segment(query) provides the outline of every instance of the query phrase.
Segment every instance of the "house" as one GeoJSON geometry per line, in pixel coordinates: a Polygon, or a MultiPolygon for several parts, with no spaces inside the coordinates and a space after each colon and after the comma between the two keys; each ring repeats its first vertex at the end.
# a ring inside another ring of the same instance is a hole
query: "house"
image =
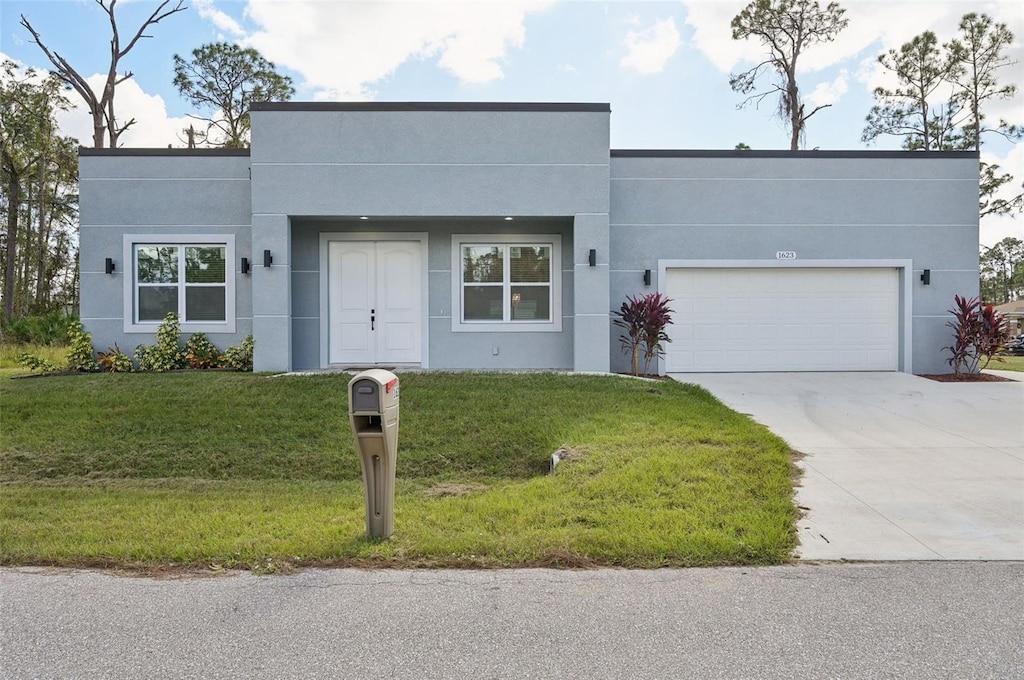
{"type": "Polygon", "coordinates": [[[994,306],[995,311],[1004,315],[1006,319],[1006,325],[1009,327],[1011,336],[1016,337],[1024,334],[1024,300],[1009,302],[994,306]]]}
{"type": "Polygon", "coordinates": [[[553,369],[602,372],[628,370],[609,313],[629,295],[662,291],[676,311],[660,372],[877,370],[934,373],[945,371],[946,313],[954,294],[978,295],[977,153],[609,150],[609,104],[447,103],[295,103],[253,105],[251,150],[81,149],[81,316],[97,347],[148,345],[167,310],[180,312],[183,333],[203,331],[221,348],[254,334],[256,371],[277,371],[378,365],[438,369],[553,369]]]}

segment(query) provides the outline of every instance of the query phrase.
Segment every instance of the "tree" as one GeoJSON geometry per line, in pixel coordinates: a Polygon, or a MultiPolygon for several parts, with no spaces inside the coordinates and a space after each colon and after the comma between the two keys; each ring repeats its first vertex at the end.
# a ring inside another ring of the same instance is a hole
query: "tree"
{"type": "Polygon", "coordinates": [[[249,108],[253,102],[288,101],[295,92],[290,78],[277,72],[273,63],[265,59],[257,50],[226,43],[205,44],[193,51],[191,61],[187,61],[178,55],[174,55],[175,85],[182,96],[199,109],[210,112],[210,117],[196,117],[207,123],[205,139],[209,142],[211,129],[217,131],[220,138],[213,142],[217,145],[234,148],[247,148],[250,125],[249,108]]]}
{"type": "Polygon", "coordinates": [[[985,248],[980,256],[980,279],[981,299],[990,304],[999,304],[1024,298],[1024,241],[1008,236],[990,248],[985,248]]]}
{"type": "Polygon", "coordinates": [[[904,149],[926,151],[949,150],[961,145],[956,138],[955,115],[960,111],[960,103],[955,99],[944,97],[938,108],[933,108],[932,101],[941,88],[948,87],[956,69],[962,68],[941,51],[936,34],[927,30],[902,46],[899,51],[892,49],[878,57],[878,62],[897,77],[899,85],[893,89],[876,87],[873,95],[880,103],[873,106],[867,117],[867,124],[862,135],[862,142],[872,142],[881,135],[902,136],[904,149]]]}
{"type": "Polygon", "coordinates": [[[120,124],[115,114],[114,99],[116,86],[135,75],[129,71],[118,77],[118,64],[135,46],[142,37],[149,37],[143,31],[169,16],[186,9],[181,0],[171,9],[164,10],[171,0],[163,0],[137,30],[123,48],[115,14],[116,0],[94,0],[108,16],[111,29],[109,65],[101,95],[97,95],[84,77],[61,55],[44,44],[39,34],[23,14],[19,23],[32,34],[33,40],[40,48],[55,68],[57,77],[78,93],[85,103],[93,119],[93,147],[103,148],[105,139],[109,141],[109,147],[115,148],[120,135],[136,122],[134,118],[120,124]]]}
{"type": "MultiPolygon", "coordinates": [[[[1024,131],[1021,127],[1000,119],[993,128],[986,125],[983,107],[988,101],[1009,100],[1017,93],[1016,84],[999,84],[997,70],[1014,66],[1017,62],[1010,59],[1005,52],[1013,44],[1014,36],[1005,24],[996,24],[989,16],[970,13],[962,17],[959,27],[959,35],[946,46],[951,62],[957,66],[950,73],[956,89],[954,93],[968,115],[963,126],[965,147],[980,152],[983,133],[995,133],[1011,141],[1020,139],[1024,131]]],[[[1014,181],[1011,174],[997,174],[998,166],[982,162],[980,166],[979,216],[1009,214],[1024,208],[1024,192],[1008,199],[996,198],[998,190],[1014,181]]]]}
{"type": "Polygon", "coordinates": [[[5,60],[0,68],[0,179],[4,201],[3,313],[6,320],[50,300],[54,281],[71,263],[68,254],[72,244],[67,232],[77,213],[76,178],[77,156],[75,140],[57,135],[56,111],[69,109],[70,104],[64,95],[62,82],[55,76],[40,77],[32,68],[20,71],[13,61],[5,60]]]}
{"type": "Polygon", "coordinates": [[[731,21],[733,40],[757,38],[769,51],[762,62],[742,73],[730,76],[730,85],[734,91],[750,96],[737,106],[742,108],[752,102],[758,104],[765,98],[774,94],[779,96],[777,115],[787,123],[791,137],[790,150],[797,150],[805,137],[806,122],[812,115],[832,104],[819,105],[807,114],[797,83],[797,73],[799,58],[805,49],[820,43],[831,42],[848,24],[844,9],[833,1],[823,9],[816,0],[754,0],[731,21]],[[765,71],[774,72],[776,78],[769,90],[753,94],[757,80],[765,71]]]}
{"type": "Polygon", "coordinates": [[[1024,193],[1020,193],[1013,197],[1004,199],[995,197],[999,189],[1013,181],[1013,176],[1008,173],[997,174],[1000,168],[999,164],[989,164],[981,161],[980,166],[979,191],[979,217],[984,217],[988,215],[1012,215],[1013,211],[1020,212],[1024,207],[1024,193]]]}
{"type": "MultiPolygon", "coordinates": [[[[874,92],[877,102],[868,115],[862,141],[870,143],[882,135],[902,136],[904,149],[927,151],[969,150],[980,151],[985,133],[994,133],[1012,141],[1021,138],[1023,129],[1002,119],[994,126],[987,125],[984,108],[988,102],[1012,98],[1018,89],[1012,84],[1000,85],[997,71],[1017,64],[1005,54],[1015,39],[1005,24],[998,24],[985,14],[968,13],[961,19],[958,36],[940,47],[934,32],[925,32],[903,45],[899,51],[891,50],[878,57],[879,63],[896,75],[899,85],[894,89],[876,88],[874,92]]],[[[998,172],[1000,167],[982,162],[979,169],[979,216],[1009,214],[1024,207],[1024,193],[1005,199],[996,197],[997,191],[1015,181],[1011,174],[998,172]]]]}
{"type": "Polygon", "coordinates": [[[1001,119],[995,127],[986,127],[983,106],[989,100],[1011,100],[1017,91],[1015,84],[999,85],[996,72],[1000,69],[1010,67],[1017,64],[1006,55],[1006,51],[1013,43],[1014,35],[1005,24],[995,24],[989,15],[969,13],[962,18],[959,25],[960,35],[945,46],[951,63],[950,78],[956,88],[954,95],[969,116],[963,124],[967,148],[980,151],[982,134],[986,132],[995,132],[1011,140],[1021,136],[1021,128],[1001,119]]]}

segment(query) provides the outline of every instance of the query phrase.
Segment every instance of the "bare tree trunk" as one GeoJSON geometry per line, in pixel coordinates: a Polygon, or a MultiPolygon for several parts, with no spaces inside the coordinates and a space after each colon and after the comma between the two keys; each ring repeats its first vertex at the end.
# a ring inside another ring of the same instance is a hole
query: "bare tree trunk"
{"type": "Polygon", "coordinates": [[[19,318],[27,315],[31,292],[29,284],[30,259],[33,252],[32,244],[34,232],[32,218],[35,187],[33,181],[26,181],[27,190],[23,196],[24,200],[24,211],[25,229],[19,230],[23,241],[18,246],[18,269],[16,273],[14,304],[14,315],[19,318]]]}
{"type": "Polygon", "coordinates": [[[3,292],[4,296],[4,318],[7,322],[12,319],[14,310],[14,299],[15,277],[17,262],[18,222],[18,209],[21,199],[21,187],[16,174],[12,167],[7,189],[8,203],[7,245],[5,261],[4,282],[3,292]]]}
{"type": "Polygon", "coordinates": [[[186,9],[181,0],[171,9],[164,11],[171,0],[163,0],[137,30],[126,47],[122,48],[115,13],[116,0],[95,0],[107,15],[111,27],[110,60],[102,95],[98,97],[86,80],[66,59],[43,43],[39,34],[22,13],[20,24],[30,32],[35,43],[44,53],[55,68],[55,72],[61,80],[76,91],[85,103],[93,119],[93,144],[95,148],[102,148],[109,133],[109,147],[116,148],[119,135],[136,122],[133,118],[121,125],[117,123],[114,112],[115,86],[134,75],[129,71],[119,78],[116,74],[120,59],[130,52],[140,39],[147,36],[144,31],[169,16],[186,9]]]}
{"type": "Polygon", "coordinates": [[[48,303],[47,279],[45,275],[48,258],[50,225],[53,218],[47,216],[53,214],[46,211],[46,161],[40,158],[38,218],[38,244],[36,268],[35,301],[37,305],[44,306],[48,303]]]}

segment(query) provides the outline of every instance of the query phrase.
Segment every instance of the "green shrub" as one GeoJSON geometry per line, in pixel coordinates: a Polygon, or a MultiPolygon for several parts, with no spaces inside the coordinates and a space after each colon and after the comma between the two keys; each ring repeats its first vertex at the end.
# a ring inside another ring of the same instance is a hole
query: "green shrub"
{"type": "Polygon", "coordinates": [[[251,372],[253,369],[253,359],[254,343],[253,336],[250,334],[244,338],[241,344],[229,347],[223,357],[222,365],[236,371],[244,371],[251,372]]]}
{"type": "Polygon", "coordinates": [[[46,373],[63,371],[94,372],[101,369],[95,358],[92,342],[91,334],[86,331],[78,319],[72,319],[68,325],[66,338],[69,348],[65,365],[58,365],[30,354],[24,353],[18,356],[19,362],[31,370],[46,373]]]}
{"type": "Polygon", "coordinates": [[[69,345],[67,364],[67,369],[71,371],[86,372],[100,371],[100,367],[95,358],[91,334],[85,331],[80,321],[76,319],[69,325],[67,337],[69,345]]]}
{"type": "Polygon", "coordinates": [[[13,319],[5,323],[3,327],[4,341],[21,344],[48,345],[61,345],[65,343],[71,322],[76,321],[76,317],[60,312],[53,312],[48,314],[29,316],[19,319],[13,319]]]}
{"type": "Polygon", "coordinates": [[[140,345],[135,348],[135,357],[138,362],[140,371],[147,371],[162,372],[184,368],[186,364],[184,352],[182,351],[180,326],[176,312],[170,312],[165,317],[156,334],[156,344],[152,346],[140,345]]]}
{"type": "Polygon", "coordinates": [[[28,353],[20,353],[17,357],[18,361],[27,368],[33,371],[37,371],[43,373],[53,373],[62,370],[61,366],[54,364],[49,361],[28,353]]]}
{"type": "Polygon", "coordinates": [[[98,352],[98,362],[103,369],[111,373],[120,372],[133,372],[135,367],[131,357],[122,351],[116,343],[113,348],[108,347],[107,352],[98,352]]]}
{"type": "Polygon", "coordinates": [[[212,343],[204,333],[199,332],[192,335],[186,343],[184,349],[184,356],[187,363],[191,368],[200,369],[218,368],[223,365],[223,356],[216,346],[212,343]]]}

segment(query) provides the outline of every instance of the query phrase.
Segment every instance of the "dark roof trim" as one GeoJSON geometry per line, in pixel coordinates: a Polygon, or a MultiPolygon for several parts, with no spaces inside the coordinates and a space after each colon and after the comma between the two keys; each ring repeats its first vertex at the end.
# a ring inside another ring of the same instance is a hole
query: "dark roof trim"
{"type": "Polygon", "coordinates": [[[610,113],[610,103],[529,103],[507,102],[257,102],[251,104],[250,110],[257,112],[263,111],[356,112],[428,112],[432,111],[495,112],[583,112],[610,113]]]}
{"type": "Polygon", "coordinates": [[[180,148],[107,148],[79,147],[79,156],[115,156],[119,157],[132,156],[159,156],[182,157],[235,157],[242,156],[246,157],[250,155],[249,149],[222,148],[198,148],[194,149],[180,148]]]}
{"type": "Polygon", "coordinates": [[[630,158],[803,158],[843,158],[852,159],[859,158],[872,159],[889,158],[898,159],[917,158],[926,159],[931,158],[956,159],[979,158],[979,153],[975,151],[954,151],[932,152],[879,150],[820,150],[816,151],[806,150],[793,151],[783,150],[676,150],[654,149],[612,149],[610,153],[611,157],[630,158]]]}

